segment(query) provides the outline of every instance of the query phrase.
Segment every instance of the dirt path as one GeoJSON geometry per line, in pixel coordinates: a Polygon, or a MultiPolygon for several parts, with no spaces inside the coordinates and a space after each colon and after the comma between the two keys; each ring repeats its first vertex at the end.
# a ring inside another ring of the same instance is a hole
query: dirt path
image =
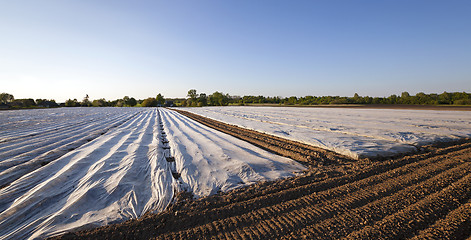
{"type": "Polygon", "coordinates": [[[123,238],[192,239],[339,239],[343,238],[366,239],[376,238],[387,239],[425,238],[440,239],[465,239],[471,237],[471,141],[426,148],[424,152],[410,156],[399,157],[395,159],[370,161],[366,160],[356,162],[337,154],[298,143],[239,128],[191,114],[179,112],[197,121],[250,142],[256,145],[306,163],[310,166],[310,171],[300,176],[274,182],[264,182],[245,188],[196,200],[188,200],[192,197],[185,193],[179,194],[179,201],[161,214],[149,214],[140,219],[103,227],[86,232],[71,233],[61,237],[65,239],[71,238],[113,239],[123,238]]]}

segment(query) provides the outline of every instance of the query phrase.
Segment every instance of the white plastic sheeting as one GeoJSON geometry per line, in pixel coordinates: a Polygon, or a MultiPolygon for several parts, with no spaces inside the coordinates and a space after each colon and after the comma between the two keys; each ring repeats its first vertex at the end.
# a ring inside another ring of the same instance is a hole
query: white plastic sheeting
{"type": "Polygon", "coordinates": [[[38,111],[42,117],[36,116],[37,110],[1,112],[0,119],[8,119],[0,124],[0,163],[8,162],[17,164],[3,165],[0,176],[12,176],[16,179],[0,190],[0,239],[43,238],[70,231],[122,221],[140,216],[149,211],[159,212],[165,209],[172,200],[175,192],[184,189],[192,192],[198,197],[232,189],[259,181],[291,176],[305,169],[301,164],[267,152],[235,138],[201,125],[170,110],[152,108],[148,109],[91,108],[87,109],[59,109],[38,111]],[[48,165],[18,168],[41,156],[51,154],[48,165]],[[62,149],[60,154],[54,152],[61,144],[50,147],[58,141],[67,144],[73,143],[73,147],[62,149]],[[18,177],[10,168],[22,169],[24,174],[18,177]],[[176,179],[171,175],[175,170],[182,176],[176,179]],[[28,152],[22,160],[16,162],[16,157],[28,152]],[[168,156],[173,156],[176,162],[166,162],[168,156]]]}
{"type": "Polygon", "coordinates": [[[218,107],[184,108],[184,110],[224,122],[312,145],[334,151],[355,158],[385,156],[414,151],[420,146],[441,141],[447,141],[471,137],[471,112],[465,111],[400,110],[378,109],[333,108],[258,107],[237,106],[232,107],[218,107]]]}

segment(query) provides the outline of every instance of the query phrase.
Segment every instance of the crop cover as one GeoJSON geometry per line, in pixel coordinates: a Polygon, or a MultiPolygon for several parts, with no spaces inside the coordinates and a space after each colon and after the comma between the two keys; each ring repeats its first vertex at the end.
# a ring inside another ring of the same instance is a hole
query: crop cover
{"type": "Polygon", "coordinates": [[[45,238],[69,231],[104,225],[142,216],[146,212],[161,212],[171,203],[176,192],[186,190],[199,197],[233,189],[260,181],[268,181],[295,175],[305,169],[301,164],[258,148],[248,143],[199,124],[171,110],[152,108],[63,108],[59,109],[12,111],[0,112],[0,178],[2,187],[0,191],[0,239],[45,238]]]}
{"type": "Polygon", "coordinates": [[[288,107],[261,107],[231,106],[222,107],[182,108],[184,110],[220,121],[265,133],[327,149],[356,159],[366,157],[386,157],[416,151],[422,146],[439,142],[451,141],[471,137],[471,112],[467,111],[400,110],[382,109],[330,108],[288,107]]]}

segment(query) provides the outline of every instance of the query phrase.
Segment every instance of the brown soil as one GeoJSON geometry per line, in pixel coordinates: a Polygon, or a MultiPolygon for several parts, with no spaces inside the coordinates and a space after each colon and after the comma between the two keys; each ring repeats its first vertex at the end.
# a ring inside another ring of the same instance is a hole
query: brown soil
{"type": "Polygon", "coordinates": [[[355,161],[331,152],[248,130],[239,128],[180,111],[181,113],[207,125],[253,143],[261,147],[306,163],[310,167],[306,173],[296,177],[272,182],[261,182],[248,187],[192,201],[189,193],[179,193],[177,202],[160,214],[148,214],[139,219],[86,231],[66,234],[57,238],[64,239],[218,239],[336,239],[344,238],[367,239],[404,239],[408,238],[447,239],[465,239],[471,237],[471,143],[469,139],[454,143],[426,147],[422,153],[390,159],[355,161]]]}

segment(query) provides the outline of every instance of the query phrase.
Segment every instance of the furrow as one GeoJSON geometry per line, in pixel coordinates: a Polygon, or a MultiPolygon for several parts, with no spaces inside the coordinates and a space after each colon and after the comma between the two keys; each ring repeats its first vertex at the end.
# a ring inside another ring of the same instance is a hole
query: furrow
{"type": "MultiPolygon", "coordinates": [[[[258,215],[265,215],[270,216],[287,212],[307,206],[312,206],[316,204],[326,205],[326,207],[318,210],[325,213],[334,211],[334,205],[330,205],[331,202],[335,202],[337,198],[341,198],[347,195],[351,197],[351,203],[356,202],[361,202],[362,199],[371,199],[381,195],[383,196],[391,193],[403,186],[412,184],[419,181],[430,174],[445,170],[458,164],[460,162],[438,158],[434,158],[427,161],[415,163],[406,166],[401,169],[397,169],[352,183],[318,192],[301,188],[298,192],[285,191],[258,198],[251,201],[247,201],[205,211],[206,219],[213,221],[219,219],[223,216],[235,216],[249,213],[253,214],[255,219],[263,219],[258,215]],[[384,184],[385,180],[390,187],[389,189],[382,188],[376,189],[375,185],[384,184]],[[422,167],[426,167],[421,172],[422,176],[417,176],[415,171],[422,167]],[[413,175],[416,178],[406,178],[413,175]],[[401,176],[399,182],[395,179],[401,176]],[[258,213],[261,209],[264,213],[258,213]]],[[[188,222],[195,222],[199,215],[198,211],[193,214],[195,220],[188,219],[188,222]]],[[[336,206],[335,209],[345,209],[348,207],[345,205],[336,206]]],[[[206,223],[203,221],[197,221],[201,224],[206,223]]]]}
{"type": "MultiPolygon", "coordinates": [[[[363,229],[348,236],[350,238],[361,239],[370,238],[392,239],[407,238],[413,236],[417,230],[423,229],[429,226],[437,220],[445,213],[457,208],[468,201],[471,197],[471,174],[469,174],[438,192],[431,194],[420,201],[414,204],[409,205],[404,209],[396,213],[386,217],[372,226],[363,229]]],[[[464,172],[469,173],[471,169],[467,168],[464,172]]]]}
{"type": "Polygon", "coordinates": [[[388,197],[379,199],[359,208],[350,208],[345,213],[311,226],[306,227],[309,228],[316,228],[320,227],[324,228],[328,227],[329,231],[323,231],[322,235],[312,237],[328,239],[336,239],[347,235],[353,231],[357,231],[376,222],[389,215],[394,214],[404,208],[419,201],[428,195],[432,194],[447,187],[455,181],[463,177],[471,168],[470,164],[464,164],[456,168],[451,169],[443,173],[436,175],[432,178],[420,184],[414,185],[399,191],[395,194],[388,197]]]}
{"type": "MultiPolygon", "coordinates": [[[[312,226],[306,223],[313,221],[303,222],[298,222],[288,231],[284,231],[285,234],[297,229],[301,229],[300,231],[291,233],[291,236],[309,236],[309,238],[334,239],[342,236],[343,232],[351,229],[354,224],[358,224],[358,219],[363,218],[367,219],[367,215],[380,214],[386,210],[385,207],[394,206],[398,208],[402,207],[404,202],[399,202],[406,193],[400,193],[404,191],[399,191],[400,196],[397,194],[374,201],[352,197],[346,198],[348,199],[325,203],[326,207],[316,206],[308,207],[291,211],[287,213],[282,217],[274,217],[284,224],[287,222],[284,219],[295,219],[297,215],[306,218],[314,219],[314,222],[323,221],[312,226]],[[358,201],[359,199],[363,206],[358,209],[355,208],[354,202],[358,201]],[[351,202],[351,204],[346,203],[351,202]]],[[[428,181],[430,186],[435,185],[443,176],[439,175],[432,181],[428,181]]],[[[406,190],[411,191],[422,187],[414,185],[406,190]]],[[[447,174],[451,175],[455,174],[456,169],[450,169],[447,174]]],[[[418,197],[420,197],[422,193],[418,193],[418,197]]],[[[284,232],[276,232],[278,235],[284,232]]],[[[363,220],[360,224],[364,224],[363,220]]]]}
{"type": "MultiPolygon", "coordinates": [[[[284,202],[280,204],[255,210],[242,215],[246,220],[241,222],[244,224],[255,225],[263,223],[269,226],[275,226],[273,234],[279,234],[284,232],[282,227],[279,227],[278,220],[274,221],[272,217],[281,216],[284,214],[300,215],[309,214],[310,218],[319,221],[331,218],[348,209],[355,209],[375,200],[380,199],[396,192],[405,187],[419,183],[427,178],[457,165],[445,160],[443,164],[438,166],[432,165],[419,172],[414,172],[398,177],[390,179],[378,185],[382,188],[373,185],[354,193],[351,193],[344,198],[337,199],[333,199],[329,201],[323,201],[318,204],[311,204],[304,206],[306,204],[299,204],[293,209],[284,207],[284,205],[290,206],[291,202],[284,202]],[[377,192],[373,191],[375,188],[377,192]],[[267,223],[264,221],[270,221],[267,223]]],[[[233,231],[241,226],[239,224],[227,229],[226,227],[225,231],[233,231]]],[[[294,224],[295,228],[299,228],[300,224],[294,224]]],[[[328,195],[332,191],[328,190],[325,194],[328,195]]],[[[296,199],[292,202],[303,202],[296,199]]],[[[285,220],[282,220],[283,224],[286,224],[285,220]]],[[[231,213],[227,215],[233,216],[231,213]]]]}
{"type": "Polygon", "coordinates": [[[424,239],[465,239],[471,236],[471,199],[467,203],[463,204],[458,208],[452,211],[446,215],[446,217],[439,220],[432,225],[425,229],[421,231],[415,236],[412,238],[413,240],[424,239]]]}

